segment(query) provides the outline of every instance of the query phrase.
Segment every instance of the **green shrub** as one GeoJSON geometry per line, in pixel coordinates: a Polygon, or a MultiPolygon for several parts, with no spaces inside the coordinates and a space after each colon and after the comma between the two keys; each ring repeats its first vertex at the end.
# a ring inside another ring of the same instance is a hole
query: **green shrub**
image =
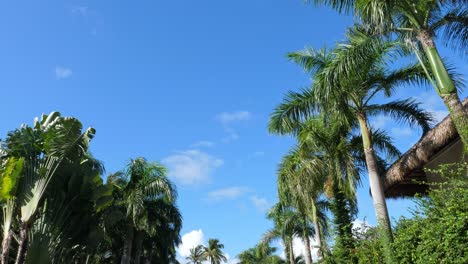
{"type": "Polygon", "coordinates": [[[468,182],[466,173],[468,167],[466,163],[461,165],[445,165],[435,172],[448,179],[445,183],[439,184],[438,188],[431,191],[428,197],[421,197],[417,198],[417,208],[413,213],[414,217],[410,219],[404,218],[400,219],[397,224],[395,230],[395,236],[393,245],[395,256],[397,263],[422,263],[426,264],[437,263],[468,263],[468,182]]]}

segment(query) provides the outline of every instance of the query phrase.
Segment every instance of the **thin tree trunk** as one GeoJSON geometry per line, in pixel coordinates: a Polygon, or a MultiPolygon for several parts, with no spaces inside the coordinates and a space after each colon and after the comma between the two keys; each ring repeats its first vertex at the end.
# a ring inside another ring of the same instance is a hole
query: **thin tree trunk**
{"type": "Polygon", "coordinates": [[[27,237],[28,232],[28,228],[27,223],[22,223],[20,226],[18,244],[18,248],[17,255],[15,263],[18,264],[23,264],[25,260],[26,254],[27,245],[28,241],[28,235],[27,237]]]}
{"type": "Polygon", "coordinates": [[[294,264],[295,262],[295,257],[293,247],[293,240],[294,238],[292,237],[289,243],[289,247],[290,255],[289,254],[290,259],[289,260],[291,264],[294,264]]]}
{"type": "Polygon", "coordinates": [[[13,231],[9,230],[7,235],[3,238],[2,245],[2,250],[0,262],[2,264],[6,264],[8,263],[9,253],[12,236],[12,232],[13,231]]]}
{"type": "Polygon", "coordinates": [[[289,262],[290,258],[290,253],[289,242],[284,237],[282,238],[285,251],[285,256],[286,260],[288,260],[289,262]]]}
{"type": "Polygon", "coordinates": [[[138,230],[135,239],[135,252],[134,263],[136,264],[140,264],[142,250],[143,236],[144,235],[143,232],[139,231],[138,230]]]}
{"type": "Polygon", "coordinates": [[[314,206],[313,210],[314,208],[315,213],[313,222],[315,231],[315,240],[317,244],[318,249],[317,252],[317,256],[319,260],[321,259],[322,255],[322,248],[321,233],[321,229],[318,220],[318,218],[315,206],[314,206]]]}
{"type": "Polygon", "coordinates": [[[440,55],[435,45],[432,32],[422,31],[418,35],[418,39],[422,46],[429,61],[429,64],[435,79],[438,87],[436,88],[438,93],[444,102],[449,111],[455,126],[459,134],[464,146],[464,153],[468,155],[468,112],[466,112],[462,104],[453,81],[449,75],[446,67],[440,56],[440,55]]]}
{"type": "Polygon", "coordinates": [[[388,211],[384,194],[383,185],[378,172],[378,168],[372,142],[370,131],[367,125],[367,117],[362,113],[357,116],[360,125],[367,168],[368,170],[369,183],[374,207],[382,240],[385,254],[387,261],[392,262],[392,254],[391,245],[393,238],[388,211]]]}
{"type": "Polygon", "coordinates": [[[308,236],[306,232],[303,239],[305,244],[306,249],[306,253],[305,260],[306,264],[311,264],[312,262],[311,248],[309,236],[308,236]]]}
{"type": "Polygon", "coordinates": [[[128,224],[127,234],[126,239],[124,243],[123,253],[121,261],[121,264],[130,264],[130,262],[132,254],[132,246],[133,242],[134,234],[133,226],[130,224],[128,224]]]}

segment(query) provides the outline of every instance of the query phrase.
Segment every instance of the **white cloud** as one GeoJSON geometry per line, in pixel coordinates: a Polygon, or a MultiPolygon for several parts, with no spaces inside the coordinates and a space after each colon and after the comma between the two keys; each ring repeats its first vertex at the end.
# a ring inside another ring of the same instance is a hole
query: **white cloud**
{"type": "Polygon", "coordinates": [[[85,17],[88,15],[89,8],[86,6],[73,6],[71,9],[72,13],[78,15],[85,17]]]}
{"type": "Polygon", "coordinates": [[[412,136],[413,134],[413,130],[408,127],[395,127],[391,129],[392,136],[393,135],[397,137],[405,137],[412,136]]]}
{"type": "Polygon", "coordinates": [[[55,69],[55,75],[57,79],[64,79],[70,77],[73,73],[71,69],[69,68],[64,67],[60,66],[57,66],[55,69]]]}
{"type": "Polygon", "coordinates": [[[352,228],[353,234],[355,237],[359,237],[361,235],[366,233],[369,228],[374,227],[365,220],[355,219],[352,223],[352,228]]]}
{"type": "Polygon", "coordinates": [[[223,138],[222,137],[222,142],[225,143],[229,143],[238,139],[239,139],[240,136],[238,134],[234,129],[230,128],[225,128],[225,130],[227,134],[228,135],[223,138]]]}
{"type": "Polygon", "coordinates": [[[198,150],[187,150],[175,154],[165,158],[161,161],[169,167],[169,176],[173,178],[179,183],[189,185],[204,183],[208,182],[213,171],[223,165],[224,161],[220,159],[198,150]]]}
{"type": "Polygon", "coordinates": [[[209,200],[213,200],[217,201],[227,199],[234,199],[239,197],[245,194],[249,191],[249,188],[245,187],[229,187],[227,188],[219,189],[208,193],[207,197],[209,200]]]}
{"type": "Polygon", "coordinates": [[[422,107],[426,110],[432,113],[436,123],[438,123],[449,114],[449,113],[441,98],[434,92],[424,92],[415,97],[416,98],[418,102],[422,103],[422,107]]]}
{"type": "MultiPolygon", "coordinates": [[[[205,235],[201,229],[197,229],[199,230],[194,230],[187,233],[182,236],[181,240],[182,242],[177,248],[178,259],[180,263],[186,263],[186,259],[190,254],[190,249],[194,248],[199,245],[206,245],[205,235]]],[[[230,254],[223,252],[228,260],[222,264],[235,264],[239,261],[235,258],[231,258],[230,254]]],[[[209,261],[204,261],[203,264],[209,264],[209,261]]]]}
{"type": "Polygon", "coordinates": [[[255,195],[253,196],[251,196],[250,199],[254,206],[261,212],[266,212],[269,208],[269,203],[265,198],[259,197],[255,195]]]}
{"type": "Polygon", "coordinates": [[[212,147],[216,144],[214,142],[208,141],[199,141],[191,145],[191,147],[196,148],[208,147],[212,147]]]}
{"type": "Polygon", "coordinates": [[[235,112],[223,112],[217,115],[216,118],[219,121],[224,125],[227,125],[233,122],[244,121],[246,121],[250,119],[251,117],[251,113],[247,111],[239,111],[235,112]]]}
{"type": "Polygon", "coordinates": [[[373,128],[378,129],[384,129],[387,124],[388,124],[389,120],[389,118],[383,115],[380,115],[375,117],[370,120],[370,124],[371,124],[373,128]]]}
{"type": "MultiPolygon", "coordinates": [[[[295,256],[306,256],[306,248],[305,244],[302,239],[303,238],[295,237],[293,240],[293,249],[295,256]]],[[[315,242],[314,238],[310,237],[311,251],[312,259],[314,262],[318,260],[318,247],[317,249],[318,244],[315,242]]],[[[285,249],[284,245],[281,241],[280,246],[282,250],[279,254],[282,258],[286,258],[285,253],[284,249],[285,249]]]]}
{"type": "Polygon", "coordinates": [[[178,246],[177,251],[180,256],[184,258],[190,255],[190,249],[191,249],[199,245],[203,245],[205,242],[204,234],[202,230],[200,229],[198,230],[194,230],[183,235],[181,239],[182,243],[178,246]]]}
{"type": "Polygon", "coordinates": [[[250,119],[251,117],[251,113],[247,111],[239,111],[235,112],[223,112],[217,115],[216,118],[222,125],[227,135],[220,140],[224,143],[229,143],[238,139],[239,138],[239,134],[232,128],[232,124],[237,122],[246,121],[250,119]]]}

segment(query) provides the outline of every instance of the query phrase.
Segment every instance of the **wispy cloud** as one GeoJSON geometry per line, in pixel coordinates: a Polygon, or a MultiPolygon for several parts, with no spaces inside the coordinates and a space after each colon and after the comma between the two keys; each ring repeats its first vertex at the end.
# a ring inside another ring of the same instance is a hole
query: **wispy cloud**
{"type": "Polygon", "coordinates": [[[186,151],[182,151],[167,157],[162,160],[169,168],[169,176],[173,178],[179,183],[187,185],[195,185],[208,182],[213,171],[223,165],[224,161],[199,150],[188,150],[186,151]]]}
{"type": "Polygon", "coordinates": [[[249,188],[241,186],[234,186],[236,187],[232,187],[224,188],[209,192],[207,195],[207,199],[211,201],[218,201],[228,199],[232,200],[240,197],[244,195],[248,192],[249,192],[249,188]]]}
{"type": "Polygon", "coordinates": [[[233,124],[238,122],[247,121],[251,119],[251,113],[247,111],[238,111],[234,112],[223,112],[216,115],[216,120],[218,120],[222,125],[227,135],[220,140],[224,143],[229,143],[236,140],[240,137],[239,135],[233,127],[233,124]]]}
{"type": "Polygon", "coordinates": [[[413,130],[408,127],[395,127],[391,129],[391,135],[395,137],[408,137],[413,135],[413,130]]]}
{"type": "Polygon", "coordinates": [[[263,213],[267,211],[269,209],[270,205],[268,201],[265,198],[254,195],[255,196],[251,196],[250,199],[253,204],[258,210],[258,211],[263,213]]]}
{"type": "Polygon", "coordinates": [[[57,79],[64,79],[70,77],[73,73],[73,71],[69,68],[61,66],[57,66],[55,69],[55,75],[57,79]]]}
{"type": "Polygon", "coordinates": [[[444,118],[449,114],[446,107],[443,103],[442,99],[434,92],[425,92],[420,94],[415,98],[420,102],[421,102],[424,109],[432,113],[436,123],[440,122],[444,118]]]}
{"type": "Polygon", "coordinates": [[[247,111],[238,111],[234,112],[223,112],[217,115],[216,118],[219,121],[224,125],[228,125],[234,122],[242,121],[246,121],[250,119],[251,117],[251,113],[247,111]]]}

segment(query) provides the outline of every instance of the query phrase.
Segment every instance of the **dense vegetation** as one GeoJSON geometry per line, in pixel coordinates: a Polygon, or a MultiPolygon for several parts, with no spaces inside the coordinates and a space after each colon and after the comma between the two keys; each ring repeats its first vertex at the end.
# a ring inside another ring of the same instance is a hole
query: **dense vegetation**
{"type": "MultiPolygon", "coordinates": [[[[466,197],[466,166],[461,163],[458,177],[449,179],[450,184],[419,200],[419,206],[413,219],[400,219],[392,229],[383,190],[382,179],[390,165],[401,155],[386,132],[373,127],[372,118],[380,115],[421,130],[423,136],[433,125],[432,115],[413,99],[391,99],[400,88],[406,86],[433,86],[447,107],[464,146],[464,154],[468,154],[468,115],[458,96],[458,90],[464,87],[462,79],[440,56],[435,43],[436,38],[442,38],[452,48],[466,55],[468,35],[468,6],[466,1],[435,1],[429,0],[405,1],[358,0],[354,1],[311,1],[317,5],[327,5],[340,12],[354,14],[360,22],[347,30],[346,39],[330,49],[307,48],[301,51],[289,53],[288,57],[306,71],[312,79],[311,87],[298,91],[290,91],[271,115],[269,126],[270,133],[295,136],[297,143],[285,156],[278,168],[278,189],[279,203],[272,208],[269,216],[275,227],[261,239],[259,249],[269,244],[272,232],[284,244],[287,263],[296,263],[291,240],[301,238],[306,248],[305,263],[312,263],[310,238],[314,238],[318,259],[324,263],[462,263],[466,261],[467,232],[466,205],[456,204],[455,197],[466,197]],[[357,215],[356,188],[366,175],[368,179],[371,197],[374,205],[378,226],[353,230],[352,222],[357,215]],[[417,63],[404,65],[405,60],[413,57],[417,63]],[[292,215],[298,215],[293,225],[288,222],[292,215]],[[330,221],[325,215],[332,215],[330,221]]],[[[451,173],[441,172],[442,177],[451,173]]],[[[239,255],[247,254],[251,249],[239,255]]],[[[241,259],[241,263],[249,263],[241,259]]]]}
{"type": "Polygon", "coordinates": [[[92,127],[82,132],[82,125],[79,120],[69,117],[62,117],[57,111],[35,120],[33,126],[24,126],[9,133],[1,149],[1,166],[0,197],[2,205],[3,233],[1,263],[170,263],[175,261],[175,248],[180,242],[180,233],[182,218],[176,204],[176,188],[166,177],[166,170],[161,164],[148,162],[143,158],[132,159],[124,170],[108,176],[105,184],[102,179],[105,170],[100,162],[89,153],[89,145],[96,131],[92,127]]]}

